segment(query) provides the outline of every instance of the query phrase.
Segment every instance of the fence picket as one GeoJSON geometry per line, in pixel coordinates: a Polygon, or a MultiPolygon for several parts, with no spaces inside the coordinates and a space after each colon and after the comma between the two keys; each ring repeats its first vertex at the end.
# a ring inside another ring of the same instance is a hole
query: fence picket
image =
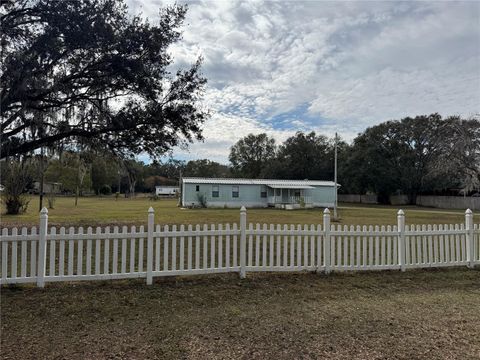
{"type": "Polygon", "coordinates": [[[310,261],[309,265],[312,269],[313,268],[316,266],[315,257],[315,236],[314,234],[316,233],[315,226],[316,225],[312,224],[310,226],[310,234],[311,232],[310,239],[310,261]]]}
{"type": "Polygon", "coordinates": [[[251,222],[249,225],[248,232],[249,230],[248,245],[248,252],[247,250],[248,255],[247,257],[248,259],[247,266],[252,266],[253,246],[253,225],[251,222]]]}
{"type": "Polygon", "coordinates": [[[92,237],[93,231],[92,227],[88,227],[87,230],[87,234],[88,238],[86,241],[87,246],[86,249],[86,275],[91,275],[92,269],[91,270],[92,252],[92,237]]]}
{"type": "MultiPolygon", "coordinates": [[[[139,272],[143,272],[144,258],[144,238],[142,237],[141,236],[138,240],[138,262],[137,271],[139,272]]],[[[146,231],[145,230],[143,225],[139,227],[139,233],[143,233],[142,234],[146,231]]]]}
{"type": "MultiPolygon", "coordinates": [[[[164,247],[163,251],[164,257],[164,265],[163,269],[164,271],[168,271],[169,261],[169,227],[170,226],[166,225],[164,227],[164,232],[163,243],[164,247]]],[[[206,259],[207,258],[203,259],[206,260],[206,259]]]]}
{"type": "MultiPolygon", "coordinates": [[[[215,269],[215,247],[216,242],[215,235],[213,235],[210,238],[210,268],[215,269]]],[[[215,233],[215,224],[211,224],[212,235],[215,233]]]]}
{"type": "Polygon", "coordinates": [[[71,276],[73,275],[74,257],[74,246],[75,244],[73,239],[72,239],[74,235],[74,228],[70,226],[69,230],[68,239],[69,237],[68,244],[68,275],[71,276]]]}
{"type": "MultiPolygon", "coordinates": [[[[362,238],[362,265],[365,269],[367,266],[367,236],[363,235],[362,238]]],[[[364,224],[364,226],[362,226],[362,232],[364,235],[367,231],[367,228],[364,224]]]]}
{"type": "Polygon", "coordinates": [[[369,235],[368,242],[368,259],[369,257],[368,263],[370,267],[373,267],[374,263],[374,240],[372,235],[373,231],[373,226],[371,225],[369,225],[368,230],[369,235]]]}
{"type": "Polygon", "coordinates": [[[230,236],[231,230],[230,225],[228,222],[225,226],[226,235],[225,238],[225,266],[226,268],[230,268],[231,260],[230,244],[231,238],[231,234],[230,236]]]}
{"type": "Polygon", "coordinates": [[[280,267],[281,265],[281,246],[282,242],[281,229],[281,225],[279,224],[277,224],[277,228],[276,247],[276,263],[277,267],[280,267]]]}
{"type": "MultiPolygon", "coordinates": [[[[333,244],[337,244],[336,245],[336,264],[334,260],[332,260],[332,266],[341,266],[342,245],[342,239],[341,235],[339,236],[334,236],[332,235],[333,244]]],[[[332,225],[332,231],[335,231],[337,227],[334,225],[332,225]]],[[[332,248],[335,249],[335,246],[333,245],[332,244],[332,248]]]]}
{"type": "MultiPolygon", "coordinates": [[[[2,241],[2,281],[5,282],[8,276],[8,244],[6,241],[2,241]]],[[[2,232],[2,236],[4,237],[8,236],[8,229],[3,227],[2,232]]]]}
{"type": "MultiPolygon", "coordinates": [[[[17,257],[18,259],[17,250],[17,241],[12,241],[11,244],[11,277],[16,279],[17,275],[17,257]]],[[[12,236],[17,236],[18,234],[18,229],[13,227],[12,232],[12,236]]]]}
{"type": "MultiPolygon", "coordinates": [[[[446,258],[445,262],[447,263],[451,263],[452,261],[451,248],[452,250],[452,242],[451,235],[446,235],[445,238],[445,258],[446,258]]],[[[453,227],[452,228],[453,230],[453,227]]],[[[452,252],[453,254],[453,251],[452,252]]]]}
{"type": "Polygon", "coordinates": [[[301,267],[302,266],[301,262],[302,256],[302,241],[301,230],[301,226],[300,223],[297,227],[297,238],[296,242],[297,242],[296,261],[296,265],[297,267],[301,267]]]}
{"type": "MultiPolygon", "coordinates": [[[[350,247],[349,254],[349,266],[353,268],[355,265],[355,236],[350,235],[348,238],[349,243],[350,247]]],[[[353,226],[350,226],[351,233],[353,230],[353,226]]],[[[348,227],[346,227],[345,228],[348,232],[348,227]]]]}
{"type": "MultiPolygon", "coordinates": [[[[65,227],[61,227],[60,230],[59,250],[58,259],[58,276],[64,276],[65,248],[65,227]]],[[[35,276],[31,274],[30,276],[35,276]]],[[[33,241],[31,245],[33,245],[33,241]]]]}
{"type": "Polygon", "coordinates": [[[263,224],[263,232],[264,230],[262,249],[262,266],[267,266],[267,234],[266,236],[267,230],[267,224],[263,224]]]}
{"type": "Polygon", "coordinates": [[[304,232],[303,239],[303,265],[306,269],[308,266],[308,244],[309,246],[308,225],[306,224],[304,225],[303,226],[303,234],[304,232]]]}
{"type": "Polygon", "coordinates": [[[119,230],[118,226],[114,226],[113,231],[114,236],[113,243],[113,252],[112,257],[113,255],[112,262],[112,274],[117,274],[118,272],[118,238],[119,230]]]}
{"type": "Polygon", "coordinates": [[[196,225],[195,231],[197,235],[196,234],[195,243],[195,269],[200,269],[200,238],[199,234],[201,230],[200,229],[200,225],[196,225]]]}
{"type": "MultiPolygon", "coordinates": [[[[77,241],[77,275],[82,275],[83,259],[83,239],[82,241],[81,239],[77,241]]],[[[83,235],[83,227],[79,227],[78,232],[77,232],[79,236],[83,235]]]]}
{"type": "MultiPolygon", "coordinates": [[[[101,263],[100,265],[101,259],[101,242],[100,238],[102,233],[102,229],[98,226],[96,229],[95,239],[96,237],[95,246],[95,275],[99,275],[101,270],[101,263]]],[[[131,231],[134,232],[134,226],[131,231]]],[[[131,266],[132,264],[132,256],[131,258],[131,266]]],[[[130,271],[133,272],[133,270],[130,271]]]]}
{"type": "MultiPolygon", "coordinates": [[[[430,260],[430,264],[437,264],[438,262],[438,235],[433,235],[435,236],[429,235],[428,238],[429,244],[433,249],[433,253],[432,251],[430,252],[431,256],[432,256],[430,260]]],[[[432,225],[428,225],[427,230],[432,232],[432,225]]],[[[435,226],[433,229],[434,230],[435,230],[435,226]]]]}
{"type": "Polygon", "coordinates": [[[444,255],[444,237],[445,236],[441,235],[439,237],[439,263],[445,263],[446,261],[444,255]]]}
{"type": "Polygon", "coordinates": [[[466,242],[465,229],[464,224],[461,224],[460,229],[461,231],[462,229],[462,235],[460,235],[461,239],[460,244],[460,253],[461,251],[460,261],[467,261],[466,250],[466,242]]]}
{"type": "MultiPolygon", "coordinates": [[[[208,267],[208,237],[209,236],[205,235],[203,237],[203,269],[207,269],[208,267]]],[[[205,234],[208,230],[208,225],[204,224],[203,230],[205,234]]]]}
{"type": "MultiPolygon", "coordinates": [[[[24,239],[21,243],[21,277],[24,278],[26,277],[27,271],[26,273],[27,267],[27,243],[24,239]]],[[[22,236],[27,236],[29,230],[25,227],[23,227],[21,232],[22,236]]],[[[53,226],[52,231],[55,229],[53,226]]]]}
{"type": "Polygon", "coordinates": [[[290,261],[289,265],[291,268],[294,267],[295,255],[295,226],[292,224],[290,227],[290,232],[289,230],[290,238],[290,261]]]}
{"type": "Polygon", "coordinates": [[[108,225],[105,229],[105,233],[106,237],[104,241],[104,252],[103,269],[103,273],[105,274],[109,274],[110,272],[109,268],[110,268],[109,264],[110,256],[110,240],[107,236],[111,235],[110,234],[110,228],[108,225]]]}
{"type": "MultiPolygon", "coordinates": [[[[381,265],[386,265],[386,237],[383,235],[382,234],[381,241],[381,265]]],[[[381,233],[385,233],[386,229],[384,225],[382,225],[380,229],[381,233]]]]}
{"type": "MultiPolygon", "coordinates": [[[[456,234],[455,237],[455,262],[457,262],[457,264],[460,260],[460,235],[456,234]]],[[[458,224],[455,224],[455,230],[459,230],[459,228],[458,224]]]]}
{"type": "Polygon", "coordinates": [[[122,229],[122,234],[124,235],[122,239],[121,261],[121,271],[122,273],[126,273],[127,259],[127,240],[125,237],[126,233],[127,235],[128,230],[127,226],[123,226],[122,229]]]}
{"type": "Polygon", "coordinates": [[[257,235],[255,237],[255,266],[259,266],[260,265],[259,260],[260,262],[260,235],[257,234],[261,231],[260,230],[260,224],[257,223],[256,225],[256,229],[257,235]]]}
{"type": "MultiPolygon", "coordinates": [[[[423,264],[427,264],[428,262],[428,255],[427,242],[427,238],[425,235],[421,235],[420,238],[421,238],[422,250],[422,259],[421,263],[423,264]]],[[[415,231],[420,232],[421,230],[421,228],[418,224],[415,231]]]]}
{"type": "Polygon", "coordinates": [[[237,234],[238,228],[237,223],[234,223],[232,227],[232,229],[235,235],[233,237],[233,267],[235,267],[235,269],[238,265],[238,252],[237,254],[238,248],[238,239],[237,234]]]}
{"type": "MultiPolygon", "coordinates": [[[[185,236],[182,235],[180,238],[180,252],[179,256],[180,262],[180,270],[185,270],[185,236]]],[[[180,225],[180,232],[183,234],[185,231],[185,225],[180,225]]]]}
{"type": "Polygon", "coordinates": [[[177,225],[173,225],[172,228],[172,238],[171,236],[172,242],[172,265],[171,269],[172,271],[177,270],[177,225]]]}
{"type": "Polygon", "coordinates": [[[188,225],[188,229],[186,230],[190,233],[189,234],[187,241],[187,269],[190,270],[192,269],[192,236],[190,235],[192,232],[192,225],[188,225]]]}
{"type": "Polygon", "coordinates": [[[159,235],[158,235],[161,231],[161,226],[157,224],[155,230],[155,232],[157,235],[155,239],[155,271],[160,271],[161,267],[160,268],[161,258],[161,239],[159,235]]]}
{"type": "Polygon", "coordinates": [[[220,234],[218,237],[218,252],[217,268],[222,268],[223,266],[223,237],[221,234],[223,231],[223,226],[222,224],[218,224],[218,229],[220,233],[220,234]]]}
{"type": "Polygon", "coordinates": [[[274,244],[274,233],[273,235],[274,229],[274,225],[272,224],[270,224],[270,230],[269,228],[270,233],[269,242],[269,266],[272,268],[274,265],[274,257],[275,253],[274,244]]]}

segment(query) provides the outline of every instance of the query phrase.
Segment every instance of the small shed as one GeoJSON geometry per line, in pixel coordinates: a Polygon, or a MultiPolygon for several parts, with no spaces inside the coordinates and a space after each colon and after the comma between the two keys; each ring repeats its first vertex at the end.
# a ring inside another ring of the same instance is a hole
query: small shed
{"type": "Polygon", "coordinates": [[[208,207],[237,208],[244,206],[251,208],[272,207],[288,209],[302,208],[325,207],[333,206],[335,201],[335,183],[331,181],[309,180],[252,179],[226,178],[202,178],[184,177],[182,181],[182,205],[194,207],[204,204],[208,207]]]}

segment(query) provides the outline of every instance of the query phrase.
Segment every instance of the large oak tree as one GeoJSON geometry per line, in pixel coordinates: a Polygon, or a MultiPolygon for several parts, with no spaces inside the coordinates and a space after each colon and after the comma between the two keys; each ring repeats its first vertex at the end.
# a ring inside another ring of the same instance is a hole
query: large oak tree
{"type": "Polygon", "coordinates": [[[201,139],[201,126],[209,112],[203,109],[200,102],[206,81],[200,72],[200,59],[189,68],[172,74],[173,60],[167,49],[181,38],[180,28],[187,9],[181,5],[160,9],[159,20],[154,24],[138,16],[131,16],[123,0],[83,0],[67,1],[45,0],[2,0],[0,8],[1,32],[1,86],[0,90],[1,112],[1,158],[30,153],[41,147],[71,147],[80,144],[106,149],[123,156],[130,156],[143,152],[155,157],[177,145],[187,144],[195,139],[201,139]]]}

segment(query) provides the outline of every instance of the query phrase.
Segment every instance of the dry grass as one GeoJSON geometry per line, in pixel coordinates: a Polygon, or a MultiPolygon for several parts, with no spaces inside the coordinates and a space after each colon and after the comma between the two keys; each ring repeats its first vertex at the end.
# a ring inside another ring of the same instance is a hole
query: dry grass
{"type": "MultiPolygon", "coordinates": [[[[50,225],[75,226],[100,226],[108,224],[115,225],[146,225],[147,211],[151,205],[155,210],[157,223],[164,224],[192,224],[215,223],[231,223],[239,221],[239,209],[181,209],[176,206],[176,200],[169,200],[151,201],[147,198],[127,199],[122,198],[117,201],[111,197],[89,197],[80,199],[78,207],[74,207],[74,198],[57,198],[55,209],[49,210],[49,221],[50,225]]],[[[395,224],[398,207],[388,206],[356,206],[352,204],[342,204],[339,211],[341,218],[340,224],[367,225],[374,225],[395,224]]],[[[289,211],[274,209],[248,209],[248,221],[253,223],[294,224],[316,224],[322,222],[322,209],[299,210],[289,211]]],[[[460,210],[444,210],[405,206],[406,222],[416,224],[464,223],[464,212],[460,210]]],[[[33,197],[26,214],[14,216],[3,214],[1,220],[2,226],[9,226],[38,225],[38,197],[33,197]]]]}
{"type": "Polygon", "coordinates": [[[273,274],[251,275],[241,282],[235,274],[162,280],[149,287],[142,281],[126,281],[47,285],[45,290],[28,287],[4,288],[1,295],[2,359],[72,358],[77,359],[113,358],[124,359],[160,358],[211,359],[216,358],[269,359],[314,358],[352,359],[450,359],[472,359],[480,357],[480,270],[451,269],[449,270],[334,274],[328,277],[314,274],[273,274]]]}

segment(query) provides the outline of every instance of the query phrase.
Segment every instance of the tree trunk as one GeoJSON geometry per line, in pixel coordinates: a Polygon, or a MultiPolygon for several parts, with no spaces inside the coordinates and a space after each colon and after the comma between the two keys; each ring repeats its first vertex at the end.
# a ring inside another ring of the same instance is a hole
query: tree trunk
{"type": "Polygon", "coordinates": [[[409,205],[416,205],[417,193],[418,192],[410,192],[410,194],[408,196],[409,205]]]}

